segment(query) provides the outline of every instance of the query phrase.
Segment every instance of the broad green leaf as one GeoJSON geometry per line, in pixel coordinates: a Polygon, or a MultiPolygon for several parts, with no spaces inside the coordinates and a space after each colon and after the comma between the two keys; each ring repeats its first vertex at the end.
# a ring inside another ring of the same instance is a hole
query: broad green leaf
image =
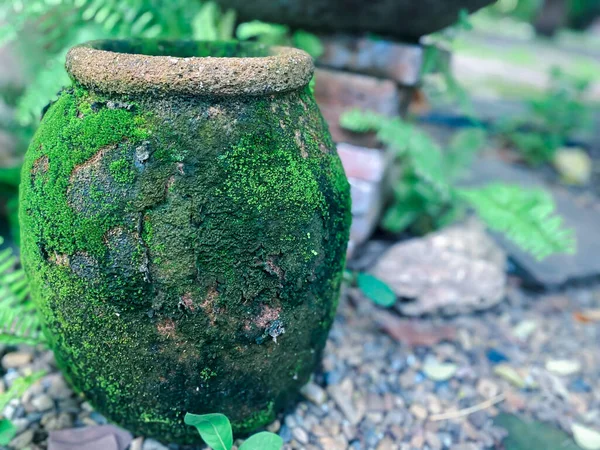
{"type": "Polygon", "coordinates": [[[206,444],[214,450],[230,450],[233,444],[233,438],[231,425],[229,420],[224,414],[211,414],[199,415],[187,413],[184,419],[185,424],[196,427],[200,435],[206,444]]]}
{"type": "Polygon", "coordinates": [[[283,445],[283,439],[277,435],[273,433],[267,432],[260,432],[250,437],[240,446],[239,450],[280,450],[283,445]]]}
{"type": "Polygon", "coordinates": [[[4,419],[0,421],[0,445],[4,446],[9,444],[9,443],[13,438],[16,434],[16,428],[9,419],[4,419]]]}
{"type": "Polygon", "coordinates": [[[379,279],[367,273],[359,273],[357,279],[358,286],[365,295],[376,304],[383,307],[392,307],[396,301],[396,296],[392,289],[385,283],[379,279]]]}
{"type": "Polygon", "coordinates": [[[580,450],[566,433],[547,424],[504,413],[503,413],[494,418],[494,425],[504,428],[508,431],[508,435],[502,443],[504,449],[510,450],[580,450]]]}
{"type": "Polygon", "coordinates": [[[550,194],[541,189],[527,189],[517,185],[510,185],[499,183],[491,183],[483,187],[468,189],[456,189],[457,195],[471,205],[490,229],[503,233],[523,249],[530,252],[538,259],[542,259],[554,253],[574,253],[576,244],[573,230],[564,228],[561,217],[554,215],[555,206],[553,199],[550,194]]]}
{"type": "Polygon", "coordinates": [[[324,48],[319,38],[315,35],[311,33],[301,30],[297,30],[293,36],[293,40],[294,46],[301,49],[305,51],[315,59],[319,58],[324,52],[324,48]]]}

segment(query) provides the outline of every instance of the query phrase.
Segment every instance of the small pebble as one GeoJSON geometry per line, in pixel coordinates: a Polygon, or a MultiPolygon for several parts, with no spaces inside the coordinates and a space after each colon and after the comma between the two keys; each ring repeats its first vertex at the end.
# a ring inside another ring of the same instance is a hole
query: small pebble
{"type": "Polygon", "coordinates": [[[32,406],[38,411],[43,412],[54,408],[54,402],[51,397],[46,394],[41,394],[41,395],[34,397],[31,401],[32,406]]]}
{"type": "Polygon", "coordinates": [[[32,353],[26,352],[11,352],[3,356],[1,362],[4,369],[19,368],[28,364],[32,361],[33,356],[32,353]]]}

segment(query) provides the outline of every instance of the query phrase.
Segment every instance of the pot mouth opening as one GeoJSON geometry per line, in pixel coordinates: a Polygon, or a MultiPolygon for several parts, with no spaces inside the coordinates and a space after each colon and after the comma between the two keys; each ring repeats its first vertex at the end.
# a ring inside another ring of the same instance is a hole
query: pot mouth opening
{"type": "Polygon", "coordinates": [[[296,90],[308,84],[314,71],[313,59],[302,50],[288,47],[273,47],[253,42],[225,41],[176,41],[145,39],[103,40],[86,42],[70,49],[66,59],[66,67],[69,74],[76,83],[97,91],[120,94],[166,94],[235,96],[240,95],[263,95],[296,90]]]}

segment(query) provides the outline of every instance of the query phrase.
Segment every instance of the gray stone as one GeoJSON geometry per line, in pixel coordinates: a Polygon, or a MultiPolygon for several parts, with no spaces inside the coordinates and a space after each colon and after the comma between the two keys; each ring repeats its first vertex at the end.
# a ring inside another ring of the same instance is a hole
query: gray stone
{"type": "Polygon", "coordinates": [[[138,437],[133,440],[130,445],[129,450],[143,450],[143,444],[144,440],[142,437],[138,437]]]}
{"type": "Polygon", "coordinates": [[[310,382],[303,387],[300,392],[306,398],[315,404],[320,406],[324,404],[327,400],[327,395],[325,391],[319,386],[313,382],[310,382]]]}
{"type": "Polygon", "coordinates": [[[43,394],[33,398],[31,401],[31,405],[38,411],[43,412],[54,408],[54,402],[50,396],[43,394]]]}
{"type": "Polygon", "coordinates": [[[163,445],[159,442],[153,439],[145,439],[143,443],[142,450],[168,450],[168,447],[167,447],[163,445]]]}
{"type": "Polygon", "coordinates": [[[292,434],[293,436],[299,443],[304,444],[308,444],[309,440],[309,438],[308,434],[303,428],[297,427],[292,430],[292,434]]]}
{"type": "Polygon", "coordinates": [[[422,238],[413,239],[396,244],[387,251],[372,270],[373,274],[388,284],[399,297],[413,300],[408,302],[397,302],[397,308],[404,314],[412,316],[433,313],[448,315],[486,309],[499,303],[505,296],[506,275],[504,271],[505,255],[485,232],[481,224],[473,219],[464,224],[454,226],[422,238]]]}
{"type": "Polygon", "coordinates": [[[8,353],[2,357],[2,365],[4,369],[14,368],[18,368],[26,365],[30,363],[32,359],[32,354],[28,352],[12,352],[8,353]]]}
{"type": "Polygon", "coordinates": [[[557,287],[569,281],[582,280],[600,275],[600,239],[598,239],[598,224],[600,224],[600,205],[596,203],[590,204],[583,201],[566,189],[545,184],[538,173],[531,170],[513,166],[492,158],[486,158],[477,161],[473,168],[471,176],[464,184],[473,185],[482,185],[492,180],[513,183],[526,187],[543,187],[551,192],[557,205],[557,214],[564,218],[564,224],[575,231],[578,246],[575,254],[557,254],[540,261],[521,249],[513,243],[500,235],[494,236],[500,244],[507,252],[518,268],[522,270],[526,283],[550,287],[557,287]]]}
{"type": "Polygon", "coordinates": [[[10,447],[18,450],[26,448],[33,441],[34,433],[34,429],[28,429],[11,440],[9,445],[10,447]]]}

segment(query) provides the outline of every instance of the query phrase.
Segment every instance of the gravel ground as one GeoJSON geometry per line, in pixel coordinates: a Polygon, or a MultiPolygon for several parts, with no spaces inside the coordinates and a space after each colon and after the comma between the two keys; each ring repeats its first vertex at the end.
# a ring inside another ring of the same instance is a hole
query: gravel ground
{"type": "MultiPolygon", "coordinates": [[[[396,449],[469,450],[496,448],[507,432],[493,424],[493,417],[503,410],[534,418],[570,433],[573,421],[600,430],[600,392],[598,385],[600,322],[586,321],[580,312],[600,308],[600,287],[578,287],[555,294],[531,294],[520,289],[513,279],[507,301],[486,312],[449,318],[425,318],[409,320],[374,306],[357,291],[350,288],[344,296],[324,355],[323,369],[304,390],[304,399],[268,428],[282,435],[287,449],[328,450],[361,449],[392,450],[396,449]]],[[[51,373],[4,409],[4,415],[15,423],[20,432],[8,448],[39,450],[45,449],[49,430],[105,424],[107,420],[71,392],[56,369],[50,352],[23,347],[1,349],[4,373],[0,386],[1,392],[19,376],[41,368],[47,368],[51,373]]],[[[154,441],[137,438],[131,449],[158,450],[167,448],[154,441]]]]}

